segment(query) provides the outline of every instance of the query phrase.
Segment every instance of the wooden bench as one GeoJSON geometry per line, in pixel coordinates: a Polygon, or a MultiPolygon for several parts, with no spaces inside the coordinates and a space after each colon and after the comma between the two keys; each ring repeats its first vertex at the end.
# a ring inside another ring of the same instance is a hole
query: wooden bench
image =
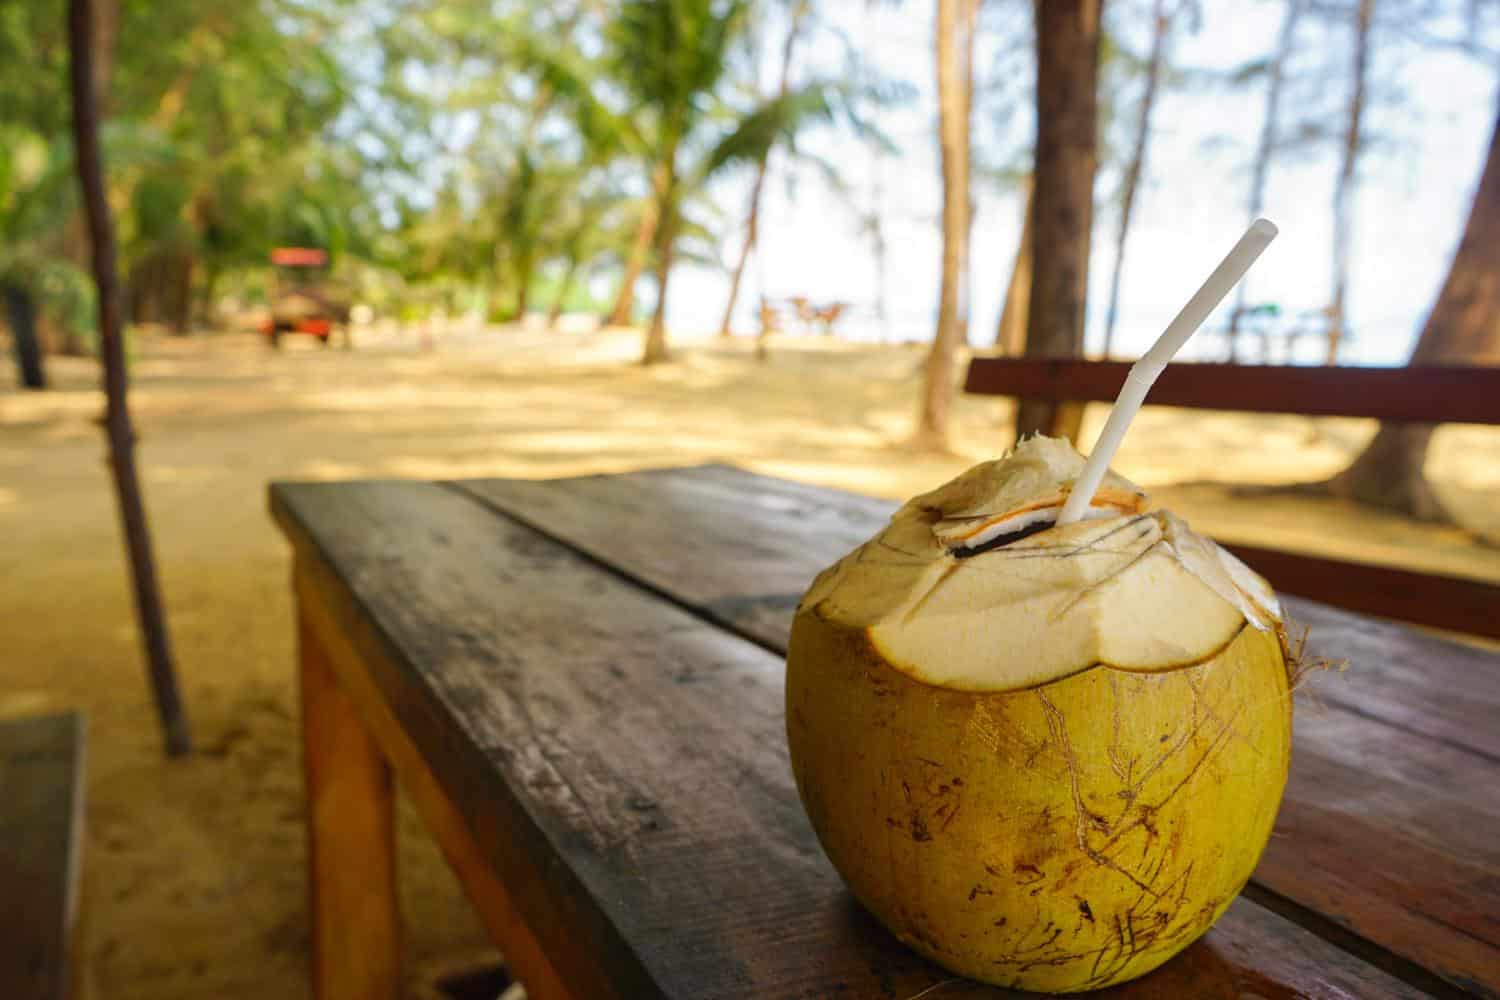
{"type": "MultiPolygon", "coordinates": [[[[1153,388],[1148,404],[1210,410],[1363,418],[1424,423],[1467,423],[1500,425],[1500,367],[1426,366],[1400,368],[1313,367],[1184,363],[1167,367],[1153,388]]],[[[1408,570],[1249,545],[1220,538],[1221,543],[1264,573],[1278,589],[1360,612],[1500,639],[1500,586],[1471,578],[1408,570]]],[[[1057,402],[1113,402],[1132,366],[1127,362],[1001,358],[975,358],[969,367],[964,391],[975,394],[1011,396],[1057,402]]]]}
{"type": "Polygon", "coordinates": [[[84,788],[84,723],[78,712],[0,722],[0,997],[19,1000],[57,1000],[70,995],[80,862],[84,788]]]}

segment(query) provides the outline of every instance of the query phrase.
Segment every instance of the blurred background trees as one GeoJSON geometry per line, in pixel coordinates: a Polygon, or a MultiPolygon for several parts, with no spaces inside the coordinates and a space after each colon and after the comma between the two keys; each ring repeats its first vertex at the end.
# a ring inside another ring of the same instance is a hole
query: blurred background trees
{"type": "MultiPolygon", "coordinates": [[[[666,359],[673,303],[690,296],[724,335],[771,298],[777,241],[794,218],[768,234],[766,214],[800,198],[838,202],[871,277],[846,312],[865,337],[928,341],[914,436],[918,446],[944,448],[963,351],[976,340],[1035,357],[1130,352],[1142,324],[1130,322],[1160,261],[1135,261],[1153,188],[1180,182],[1183,125],[1162,112],[1178,95],[1223,93],[1260,109],[1232,135],[1199,137],[1225,202],[1267,213],[1278,175],[1316,161],[1327,174],[1328,295],[1308,316],[1281,315],[1263,274],[1241,287],[1218,335],[1222,355],[1240,358],[1267,319],[1311,336],[1329,363],[1361,345],[1354,291],[1369,251],[1359,237],[1375,209],[1361,193],[1422,126],[1406,64],[1431,55],[1494,72],[1500,65],[1500,4],[1493,0],[1262,0],[1230,10],[1190,0],[947,0],[837,4],[821,0],[259,0],[113,0],[101,3],[96,73],[107,83],[105,149],[120,239],[128,319],[185,334],[220,324],[225,306],[263,302],[273,246],[318,246],[370,305],[402,318],[433,307],[494,321],[547,320],[582,308],[613,324],[645,317],[642,360],[666,359]],[[913,225],[926,226],[935,250],[921,317],[893,315],[893,292],[908,299],[914,277],[891,266],[892,249],[913,225]],[[1261,40],[1205,63],[1192,44],[1231,16],[1267,28],[1261,40]],[[975,335],[969,313],[979,299],[998,306],[975,335]],[[921,191],[911,186],[913,164],[932,164],[921,191]],[[1174,162],[1157,156],[1163,140],[1180,150],[1174,162]]],[[[0,11],[0,309],[24,385],[44,386],[46,353],[89,351],[93,295],[83,276],[83,227],[71,176],[62,10],[55,0],[9,0],[0,11]]],[[[1078,414],[1025,404],[1017,430],[1074,430],[1078,414]]],[[[1442,352],[1444,360],[1489,357],[1486,347],[1442,352]]]]}

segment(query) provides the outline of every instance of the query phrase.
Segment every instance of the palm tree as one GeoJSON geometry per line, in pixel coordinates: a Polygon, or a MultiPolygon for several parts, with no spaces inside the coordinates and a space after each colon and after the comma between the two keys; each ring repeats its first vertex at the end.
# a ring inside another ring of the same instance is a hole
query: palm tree
{"type": "MultiPolygon", "coordinates": [[[[731,274],[730,289],[719,333],[722,338],[731,334],[731,323],[747,261],[757,242],[759,225],[759,214],[769,161],[769,155],[758,159],[746,218],[744,239],[737,262],[731,274]]],[[[793,0],[789,13],[790,23],[783,47],[779,81],[777,93],[784,96],[789,92],[794,50],[811,8],[810,0],[793,0]]]]}
{"type": "Polygon", "coordinates": [[[1125,252],[1139,186],[1144,175],[1152,128],[1152,116],[1167,64],[1175,20],[1191,5],[1184,3],[1173,5],[1167,0],[1153,0],[1151,15],[1152,28],[1150,49],[1143,68],[1144,78],[1129,155],[1125,165],[1120,191],[1119,213],[1105,319],[1102,353],[1106,359],[1110,355],[1118,316],[1125,252]]]}
{"type": "MultiPolygon", "coordinates": [[[[1415,364],[1492,364],[1500,361],[1500,257],[1494,250],[1500,242],[1500,102],[1499,98],[1487,155],[1463,233],[1445,280],[1409,360],[1415,364]]],[[[1419,520],[1442,521],[1451,519],[1424,476],[1425,462],[1434,427],[1428,424],[1382,424],[1374,439],[1350,466],[1326,483],[1314,485],[1340,497],[1396,511],[1419,520]]]]}
{"type": "Polygon", "coordinates": [[[759,162],[778,139],[789,138],[808,120],[829,113],[823,89],[814,85],[779,95],[746,110],[729,109],[715,97],[729,69],[733,44],[745,22],[746,0],[623,0],[605,29],[606,53],[595,67],[541,45],[532,47],[532,56],[543,68],[543,77],[561,99],[573,103],[580,131],[587,137],[608,135],[642,164],[647,180],[658,294],[654,314],[645,339],[642,364],[652,364],[668,359],[665,324],[670,274],[683,226],[682,207],[686,198],[732,165],[759,162]]]}
{"type": "Polygon", "coordinates": [[[969,191],[971,149],[970,142],[973,78],[973,55],[979,0],[938,0],[936,15],[936,58],[939,101],[939,133],[943,187],[942,233],[943,237],[942,271],[937,328],[927,359],[918,419],[912,443],[919,448],[947,449],[951,408],[956,389],[954,373],[956,348],[967,339],[968,308],[967,299],[969,237],[972,213],[969,191]]]}

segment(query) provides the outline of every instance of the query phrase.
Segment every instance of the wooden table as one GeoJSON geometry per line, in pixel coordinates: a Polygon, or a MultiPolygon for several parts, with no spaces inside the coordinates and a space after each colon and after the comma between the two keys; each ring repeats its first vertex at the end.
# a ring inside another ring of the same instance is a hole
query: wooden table
{"type": "MultiPolygon", "coordinates": [[[[315,981],[323,1000],[394,997],[398,990],[400,929],[394,860],[393,777],[409,792],[513,970],[536,998],[993,998],[1012,994],[950,978],[899,945],[857,907],[820,851],[799,805],[786,758],[781,665],[791,614],[810,576],[877,530],[894,505],[717,466],[549,481],[381,482],[273,485],[270,505],[294,545],[310,831],[315,981]]],[[[1295,599],[1289,611],[1313,629],[1315,651],[1351,661],[1348,672],[1321,674],[1299,691],[1293,768],[1276,831],[1251,884],[1211,932],[1158,972],[1107,994],[1146,998],[1500,996],[1500,656],[1295,599]]]]}

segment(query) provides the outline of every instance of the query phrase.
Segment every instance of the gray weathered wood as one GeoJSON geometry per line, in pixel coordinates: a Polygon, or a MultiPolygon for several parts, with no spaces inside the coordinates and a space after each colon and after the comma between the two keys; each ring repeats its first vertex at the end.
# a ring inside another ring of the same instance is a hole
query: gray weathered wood
{"type": "MultiPolygon", "coordinates": [[[[453,490],[426,483],[360,483],[273,486],[272,506],[318,591],[507,890],[515,907],[577,995],[593,997],[878,997],[905,1000],[947,978],[893,941],[855,906],[819,850],[798,802],[785,753],[780,658],[453,490]]],[[[1403,984],[1252,902],[1241,900],[1212,932],[1167,968],[1118,992],[1134,997],[1335,996],[1417,995],[1403,984]]],[[[955,982],[937,996],[1000,997],[1004,992],[955,982]]]]}
{"type": "Polygon", "coordinates": [[[30,1000],[58,1000],[69,995],[81,847],[84,776],[84,724],[77,713],[0,722],[0,997],[30,1000]]]}
{"type": "MultiPolygon", "coordinates": [[[[1449,979],[1500,994],[1500,841],[1492,833],[1500,824],[1500,760],[1493,721],[1500,709],[1500,656],[1309,602],[1289,600],[1292,614],[1313,624],[1312,654],[1352,661],[1348,673],[1312,677],[1301,694],[1292,772],[1278,827],[1254,880],[1265,889],[1356,931],[1393,957],[1449,979]]],[[[815,573],[876,531],[895,505],[712,466],[557,481],[475,481],[456,486],[772,649],[782,653],[797,597],[815,573]]]]}

